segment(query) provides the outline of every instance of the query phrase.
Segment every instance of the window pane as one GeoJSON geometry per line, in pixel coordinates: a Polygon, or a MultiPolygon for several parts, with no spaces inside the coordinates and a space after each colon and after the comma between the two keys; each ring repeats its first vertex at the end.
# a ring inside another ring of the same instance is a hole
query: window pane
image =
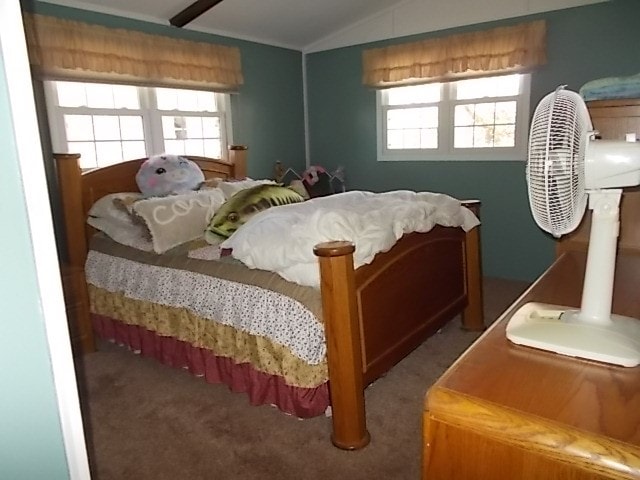
{"type": "Polygon", "coordinates": [[[454,124],[457,126],[473,125],[474,121],[474,111],[475,109],[473,104],[467,104],[463,105],[456,105],[455,110],[454,124]]]}
{"type": "Polygon", "coordinates": [[[128,160],[129,159],[135,159],[147,157],[144,141],[123,141],[122,144],[123,158],[128,160]]]}
{"type": "Polygon", "coordinates": [[[497,147],[515,147],[515,125],[498,125],[495,127],[494,146],[497,147]]]}
{"type": "Polygon", "coordinates": [[[392,149],[396,149],[409,148],[413,149],[420,148],[437,148],[438,144],[438,107],[422,107],[418,108],[391,109],[387,111],[387,148],[392,149]]]}
{"type": "Polygon", "coordinates": [[[89,83],[85,85],[87,96],[87,106],[93,108],[114,108],[113,90],[111,85],[99,84],[93,84],[89,83]]]}
{"type": "Polygon", "coordinates": [[[496,96],[514,96],[520,94],[520,89],[521,75],[516,74],[514,75],[502,76],[496,77],[496,88],[495,86],[496,96]]]}
{"type": "Polygon", "coordinates": [[[421,132],[421,145],[420,143],[421,148],[425,148],[434,149],[438,148],[438,130],[434,128],[430,129],[422,129],[421,132]]]}
{"type": "Polygon", "coordinates": [[[142,116],[119,116],[121,132],[121,138],[124,140],[144,140],[144,132],[142,120],[142,116]]]}
{"type": "Polygon", "coordinates": [[[96,142],[97,163],[99,167],[106,166],[121,162],[123,159],[121,144],[119,141],[113,141],[111,142],[96,142]]]}
{"type": "Polygon", "coordinates": [[[203,141],[204,145],[204,154],[209,157],[216,158],[222,158],[221,144],[220,140],[215,139],[213,140],[207,139],[203,141]]]}
{"type": "Polygon", "coordinates": [[[140,104],[137,87],[122,85],[114,85],[112,86],[115,108],[140,109],[140,104]]]}
{"type": "Polygon", "coordinates": [[[422,108],[392,109],[387,111],[387,126],[389,129],[438,127],[438,107],[424,107],[422,108]]]}
{"type": "Polygon", "coordinates": [[[176,131],[174,121],[174,117],[162,116],[163,135],[164,139],[176,139],[176,131]]]}
{"type": "Polygon", "coordinates": [[[198,111],[198,92],[186,90],[180,90],[178,94],[178,110],[187,111],[198,111]]]}
{"type": "Polygon", "coordinates": [[[203,138],[202,118],[196,117],[186,117],[186,126],[187,138],[203,138]]]}
{"type": "Polygon", "coordinates": [[[387,133],[387,149],[403,149],[403,141],[402,130],[389,130],[387,133]]]}
{"type": "Polygon", "coordinates": [[[65,130],[68,141],[77,141],[94,140],[92,116],[90,115],[64,115],[65,130]]]}
{"type": "Polygon", "coordinates": [[[404,110],[387,110],[387,130],[394,130],[403,128],[405,114],[404,110]]]}
{"type": "Polygon", "coordinates": [[[494,126],[481,126],[474,128],[474,140],[473,138],[475,148],[485,148],[493,146],[493,136],[494,126]]]}
{"type": "Polygon", "coordinates": [[[155,89],[157,105],[158,109],[163,110],[173,110],[177,109],[178,101],[178,95],[177,90],[173,89],[161,88],[157,88],[155,89]]]}
{"type": "Polygon", "coordinates": [[[387,105],[402,105],[413,104],[432,103],[440,101],[441,95],[441,83],[436,83],[432,84],[392,88],[386,91],[387,99],[387,105]]]}
{"type": "Polygon", "coordinates": [[[480,78],[476,79],[463,80],[455,82],[456,88],[456,97],[458,100],[479,98],[488,97],[511,96],[518,95],[520,86],[520,76],[519,74],[505,76],[480,78]]]}
{"type": "Polygon", "coordinates": [[[456,127],[454,131],[454,148],[473,148],[473,127],[456,127]]]}
{"type": "Polygon", "coordinates": [[[420,129],[404,129],[403,132],[403,144],[404,148],[420,148],[420,129]]]}
{"type": "Polygon", "coordinates": [[[495,121],[495,103],[483,103],[479,104],[475,104],[475,108],[474,121],[475,125],[493,125],[495,121]]]}
{"type": "Polygon", "coordinates": [[[95,140],[120,140],[120,133],[119,116],[96,115],[93,117],[94,121],[95,140]]]}
{"type": "Polygon", "coordinates": [[[495,118],[495,124],[515,124],[516,122],[517,103],[514,101],[509,102],[500,102],[496,103],[495,118]]]}
{"type": "Polygon", "coordinates": [[[217,106],[215,93],[211,92],[198,92],[198,97],[199,111],[217,112],[217,106]]]}
{"type": "Polygon", "coordinates": [[[173,117],[173,122],[175,133],[175,137],[178,139],[187,139],[186,123],[187,124],[185,117],[181,117],[175,116],[177,117],[173,117]]]}
{"type": "Polygon", "coordinates": [[[72,82],[64,82],[56,81],[54,83],[57,93],[58,101],[58,105],[64,107],[74,107],[85,106],[87,102],[86,97],[86,93],[83,84],[72,82]]]}
{"type": "Polygon", "coordinates": [[[419,122],[420,126],[425,127],[438,127],[438,107],[429,107],[425,108],[418,109],[419,122]]]}
{"type": "Polygon", "coordinates": [[[80,168],[96,168],[97,164],[95,148],[95,144],[92,142],[68,142],[68,149],[69,153],[77,153],[81,154],[80,163],[80,168]]]}
{"type": "Polygon", "coordinates": [[[181,155],[185,154],[184,147],[184,142],[181,140],[165,140],[164,142],[165,148],[165,152],[172,154],[181,155]]]}
{"type": "Polygon", "coordinates": [[[184,149],[186,154],[191,155],[197,155],[202,156],[204,153],[203,141],[201,139],[195,140],[192,139],[184,141],[185,146],[184,149]]]}
{"type": "Polygon", "coordinates": [[[220,119],[217,117],[203,117],[202,120],[202,129],[204,138],[219,138],[221,134],[220,129],[220,119]]]}

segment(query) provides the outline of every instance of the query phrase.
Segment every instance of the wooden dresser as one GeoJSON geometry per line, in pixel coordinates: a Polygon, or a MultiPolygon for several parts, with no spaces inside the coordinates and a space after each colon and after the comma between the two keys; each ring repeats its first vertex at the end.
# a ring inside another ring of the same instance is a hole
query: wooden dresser
{"type": "MultiPolygon", "coordinates": [[[[573,480],[640,479],[640,367],[625,368],[576,359],[512,344],[506,339],[505,328],[514,311],[529,300],[579,308],[586,255],[582,252],[570,251],[561,255],[548,271],[526,292],[502,316],[429,390],[424,409],[423,480],[502,480],[573,480]]],[[[616,313],[640,318],[640,255],[618,256],[613,307],[616,313]]]]}

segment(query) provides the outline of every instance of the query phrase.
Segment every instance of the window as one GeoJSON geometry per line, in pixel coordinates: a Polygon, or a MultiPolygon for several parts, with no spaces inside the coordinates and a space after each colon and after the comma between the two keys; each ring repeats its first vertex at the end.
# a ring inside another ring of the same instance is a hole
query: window
{"type": "Polygon", "coordinates": [[[230,142],[230,115],[228,95],[206,91],[59,81],[45,81],[45,92],[53,147],[56,152],[81,153],[81,168],[94,168],[164,152],[222,158],[226,156],[227,146],[230,142]]]}
{"type": "Polygon", "coordinates": [[[520,160],[525,158],[528,129],[529,103],[529,74],[515,74],[457,81],[391,88],[377,91],[378,160],[520,160]]]}

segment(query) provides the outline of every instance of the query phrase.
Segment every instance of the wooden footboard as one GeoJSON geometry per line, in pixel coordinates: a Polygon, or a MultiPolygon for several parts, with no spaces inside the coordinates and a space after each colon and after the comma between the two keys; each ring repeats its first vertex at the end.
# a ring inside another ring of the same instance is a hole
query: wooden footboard
{"type": "MultiPolygon", "coordinates": [[[[406,235],[389,251],[378,255],[371,264],[353,270],[353,258],[354,246],[348,242],[329,242],[318,245],[314,250],[320,261],[322,297],[330,383],[333,428],[332,441],[339,448],[352,450],[366,446],[370,439],[366,426],[364,387],[382,375],[456,315],[462,313],[463,329],[478,330],[484,329],[482,297],[479,231],[478,226],[466,234],[461,228],[438,227],[427,233],[414,233],[406,235]]],[[[479,202],[471,202],[467,206],[479,215],[479,202]]]]}

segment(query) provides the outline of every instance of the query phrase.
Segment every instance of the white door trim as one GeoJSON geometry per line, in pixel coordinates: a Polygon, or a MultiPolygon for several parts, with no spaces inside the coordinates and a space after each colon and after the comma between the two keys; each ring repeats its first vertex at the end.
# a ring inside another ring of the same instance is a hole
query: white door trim
{"type": "Polygon", "coordinates": [[[45,324],[64,446],[71,480],[88,480],[90,475],[76,379],[68,330],[50,204],[40,141],[38,133],[38,126],[20,4],[18,0],[2,0],[0,4],[0,51],[3,60],[15,139],[22,179],[41,304],[41,309],[45,324]]]}

